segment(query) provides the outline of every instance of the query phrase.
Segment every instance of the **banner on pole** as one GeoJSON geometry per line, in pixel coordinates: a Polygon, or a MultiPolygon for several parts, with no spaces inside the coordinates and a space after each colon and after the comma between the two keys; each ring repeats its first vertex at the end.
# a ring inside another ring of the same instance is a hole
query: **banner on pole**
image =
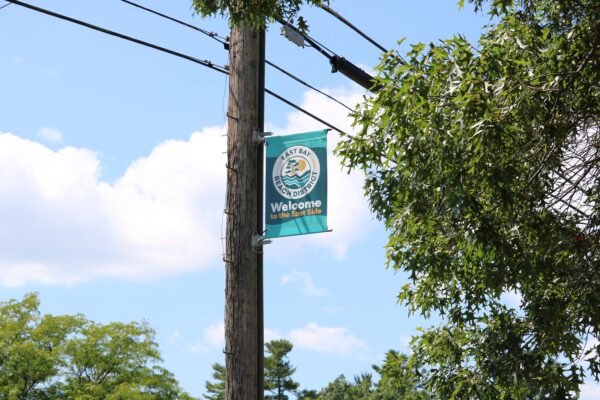
{"type": "Polygon", "coordinates": [[[266,138],[266,179],[265,224],[266,230],[264,237],[271,238],[316,233],[328,231],[327,224],[327,130],[266,138]]]}

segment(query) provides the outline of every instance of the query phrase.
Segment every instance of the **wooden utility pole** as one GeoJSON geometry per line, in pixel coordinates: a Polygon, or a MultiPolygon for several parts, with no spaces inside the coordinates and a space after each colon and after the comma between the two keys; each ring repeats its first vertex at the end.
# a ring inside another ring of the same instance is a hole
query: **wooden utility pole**
{"type": "Polygon", "coordinates": [[[263,128],[264,110],[264,33],[240,23],[232,27],[230,38],[229,89],[227,145],[227,189],[226,210],[227,218],[225,263],[226,267],[225,346],[227,378],[225,400],[263,400],[263,351],[262,290],[262,245],[253,246],[253,238],[262,231],[262,144],[257,144],[255,132],[261,132],[263,128]]]}

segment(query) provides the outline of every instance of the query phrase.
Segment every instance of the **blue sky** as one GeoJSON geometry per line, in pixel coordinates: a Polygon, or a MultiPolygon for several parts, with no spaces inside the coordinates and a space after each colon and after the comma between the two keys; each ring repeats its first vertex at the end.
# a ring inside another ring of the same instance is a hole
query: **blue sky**
{"type": "MultiPolygon", "coordinates": [[[[221,261],[221,227],[225,182],[224,134],[227,77],[189,62],[12,5],[0,10],[0,300],[19,298],[29,291],[39,291],[44,313],[81,313],[99,322],[145,320],[155,328],[165,364],[192,395],[201,396],[213,362],[223,362],[224,267],[221,261]]],[[[385,268],[386,230],[371,215],[361,189],[362,176],[341,171],[337,160],[330,154],[330,222],[333,233],[276,240],[265,249],[265,322],[267,338],[287,338],[295,344],[291,357],[301,387],[319,389],[340,374],[352,377],[380,362],[388,349],[404,350],[416,327],[436,323],[408,316],[406,309],[398,305],[395,298],[406,277],[385,268]]],[[[459,12],[454,1],[351,0],[332,2],[332,7],[389,49],[401,38],[407,38],[400,51],[407,51],[409,43],[436,41],[460,32],[474,41],[488,20],[467,8],[459,12]]],[[[219,44],[190,29],[173,24],[119,1],[35,0],[34,4],[222,65],[227,63],[227,54],[219,44]]],[[[339,74],[332,74],[326,58],[309,48],[300,49],[279,35],[279,26],[273,24],[267,34],[267,58],[352,106],[360,101],[365,91],[339,74]]],[[[340,55],[371,71],[377,63],[380,51],[320,9],[303,9],[313,36],[340,55]]],[[[345,109],[267,67],[266,86],[348,132],[352,130],[345,109]]],[[[266,125],[278,135],[324,128],[320,124],[267,96],[266,125]]],[[[226,37],[228,23],[220,18],[201,18],[192,14],[191,1],[139,0],[145,5],[226,37]]],[[[587,399],[600,395],[597,385],[585,387],[587,399]]],[[[339,137],[330,134],[330,152],[339,137]]]]}

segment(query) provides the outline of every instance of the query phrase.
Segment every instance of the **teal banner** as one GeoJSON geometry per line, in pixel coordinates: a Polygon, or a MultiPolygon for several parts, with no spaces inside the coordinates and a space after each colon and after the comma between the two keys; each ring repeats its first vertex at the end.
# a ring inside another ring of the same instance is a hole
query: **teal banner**
{"type": "Polygon", "coordinates": [[[316,233],[328,231],[327,224],[327,130],[318,131],[282,136],[270,137],[266,138],[266,177],[265,188],[266,192],[265,211],[265,238],[271,238],[316,233]]]}

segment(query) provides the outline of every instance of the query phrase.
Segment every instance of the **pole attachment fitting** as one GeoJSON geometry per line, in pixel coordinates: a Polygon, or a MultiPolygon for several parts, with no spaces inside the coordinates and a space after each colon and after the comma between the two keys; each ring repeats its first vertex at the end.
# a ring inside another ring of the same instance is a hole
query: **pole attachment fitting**
{"type": "Polygon", "coordinates": [[[252,245],[253,249],[257,250],[261,247],[266,244],[270,244],[273,240],[267,239],[262,235],[255,233],[252,236],[252,245]]]}
{"type": "Polygon", "coordinates": [[[265,143],[266,137],[273,135],[273,133],[271,132],[262,132],[258,130],[254,129],[256,130],[253,130],[252,140],[255,145],[260,145],[265,143]]]}

